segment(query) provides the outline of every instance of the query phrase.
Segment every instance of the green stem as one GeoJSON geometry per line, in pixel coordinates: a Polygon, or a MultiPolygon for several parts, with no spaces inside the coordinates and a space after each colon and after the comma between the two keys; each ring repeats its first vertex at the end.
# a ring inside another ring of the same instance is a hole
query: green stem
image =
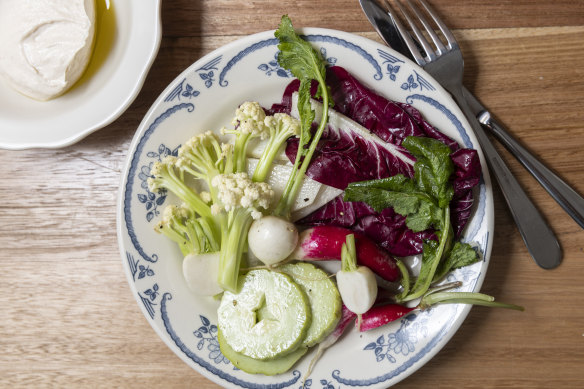
{"type": "MultiPolygon", "coordinates": [[[[202,230],[204,235],[207,239],[209,246],[209,252],[216,252],[220,250],[220,243],[219,245],[220,233],[213,227],[218,227],[209,223],[207,219],[201,218],[198,223],[202,230]]],[[[220,225],[220,221],[218,224],[220,225]]]]}
{"type": "Polygon", "coordinates": [[[247,158],[246,151],[248,143],[251,137],[251,134],[240,134],[236,136],[234,148],[235,170],[237,172],[246,172],[247,168],[247,158]]]}
{"type": "Polygon", "coordinates": [[[399,296],[401,296],[405,297],[409,293],[410,287],[410,276],[408,268],[405,265],[401,260],[397,259],[396,263],[401,274],[401,279],[400,284],[402,287],[402,291],[399,296]]]}
{"type": "MultiPolygon", "coordinates": [[[[303,180],[319,141],[326,127],[328,119],[329,103],[329,98],[328,93],[322,93],[323,100],[322,104],[323,108],[321,120],[318,128],[312,139],[308,150],[302,161],[299,171],[298,168],[299,161],[302,157],[302,144],[300,141],[293,170],[294,178],[289,180],[275,212],[276,215],[286,218],[289,217],[290,211],[295,202],[298,192],[302,186],[303,180]]],[[[323,77],[319,75],[318,81],[321,87],[326,91],[326,85],[323,77]]]]}
{"type": "Polygon", "coordinates": [[[241,262],[243,251],[247,241],[246,236],[253,220],[251,213],[248,209],[239,208],[231,212],[235,212],[230,223],[222,223],[223,225],[230,224],[226,228],[222,228],[222,236],[219,269],[218,282],[222,289],[237,293],[237,284],[241,262]]]}
{"type": "Polygon", "coordinates": [[[213,216],[209,207],[199,196],[199,195],[186,185],[182,179],[176,175],[173,168],[169,166],[165,188],[172,192],[184,202],[190,206],[191,210],[203,217],[212,218],[213,216]]]}
{"type": "Polygon", "coordinates": [[[419,306],[422,310],[433,305],[449,303],[456,303],[496,307],[524,311],[523,307],[513,304],[503,303],[494,301],[494,297],[480,293],[466,292],[437,292],[424,296],[419,306]]]}
{"type": "Polygon", "coordinates": [[[346,241],[347,242],[343,243],[341,255],[341,270],[344,272],[351,272],[357,270],[356,248],[355,243],[354,234],[348,234],[346,237],[346,241]]]}
{"type": "Polygon", "coordinates": [[[279,147],[276,148],[273,146],[275,142],[273,138],[270,138],[262,154],[255,169],[252,177],[252,181],[257,182],[263,182],[266,178],[270,171],[271,166],[273,161],[279,150],[279,147]]]}
{"type": "Polygon", "coordinates": [[[280,199],[274,212],[274,215],[287,219],[289,218],[289,209],[287,209],[287,200],[290,196],[291,191],[294,183],[298,174],[301,158],[302,160],[302,142],[299,142],[299,144],[294,164],[293,165],[290,177],[288,179],[282,195],[280,199]]]}
{"type": "MultiPolygon", "coordinates": [[[[329,102],[328,93],[323,93],[323,100],[322,104],[323,108],[321,120],[318,128],[310,144],[307,154],[305,155],[301,166],[289,195],[286,200],[286,209],[288,214],[295,201],[297,193],[302,185],[305,174],[308,168],[319,141],[327,125],[328,120],[329,102]]],[[[322,80],[320,77],[318,81],[322,88],[326,89],[326,85],[323,78],[322,80]]]]}
{"type": "Polygon", "coordinates": [[[450,237],[449,237],[451,225],[450,224],[450,208],[445,206],[444,211],[443,230],[440,239],[440,245],[430,265],[430,269],[423,279],[418,278],[412,290],[412,293],[404,297],[401,301],[406,302],[422,297],[428,290],[433,280],[437,268],[443,255],[446,243],[450,241],[450,237]]]}
{"type": "Polygon", "coordinates": [[[192,252],[192,248],[189,245],[185,236],[170,227],[169,225],[165,226],[165,225],[161,223],[155,227],[155,231],[157,231],[176,243],[179,247],[183,256],[185,256],[192,252]]]}
{"type": "Polygon", "coordinates": [[[454,281],[445,284],[439,285],[435,287],[429,289],[425,296],[425,297],[435,293],[442,292],[449,289],[452,289],[461,287],[464,284],[460,281],[454,281]]]}

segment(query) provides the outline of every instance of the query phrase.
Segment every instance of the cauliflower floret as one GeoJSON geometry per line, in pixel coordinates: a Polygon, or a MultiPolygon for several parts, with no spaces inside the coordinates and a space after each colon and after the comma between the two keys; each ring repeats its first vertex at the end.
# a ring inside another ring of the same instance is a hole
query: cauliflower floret
{"type": "Polygon", "coordinates": [[[159,177],[173,172],[173,170],[176,166],[177,158],[173,156],[168,155],[160,161],[156,161],[151,167],[150,172],[151,177],[148,177],[147,182],[148,187],[149,191],[153,192],[157,192],[162,189],[165,189],[159,177]]]}
{"type": "MultiPolygon", "coordinates": [[[[238,207],[250,209],[253,219],[261,218],[261,213],[257,208],[268,209],[275,193],[267,183],[257,183],[252,181],[246,173],[237,173],[217,175],[212,181],[212,186],[218,189],[218,197],[224,210],[228,212],[238,207]]],[[[212,209],[213,213],[218,213],[219,209],[213,204],[212,209]]]]}
{"type": "Polygon", "coordinates": [[[201,191],[199,194],[201,198],[205,203],[209,203],[212,201],[212,197],[210,193],[211,192],[205,191],[201,191]]]}
{"type": "Polygon", "coordinates": [[[227,160],[225,159],[231,158],[232,154],[233,156],[233,151],[234,147],[233,144],[227,143],[222,143],[221,146],[221,158],[227,160]]]}
{"type": "Polygon", "coordinates": [[[218,136],[214,133],[210,131],[196,135],[187,140],[178,150],[178,158],[175,165],[180,169],[190,174],[196,178],[204,179],[209,182],[213,176],[224,172],[224,168],[231,157],[229,150],[222,145],[218,136]]]}
{"type": "Polygon", "coordinates": [[[299,137],[301,133],[301,126],[300,121],[284,113],[277,113],[272,116],[265,117],[264,124],[270,134],[269,140],[262,154],[252,177],[253,181],[258,182],[265,181],[270,171],[275,158],[288,138],[293,137],[299,137]]]}
{"type": "Polygon", "coordinates": [[[283,133],[286,139],[291,136],[299,136],[301,128],[300,121],[287,114],[283,113],[276,113],[272,116],[266,116],[264,120],[264,124],[273,131],[272,136],[283,133]]]}
{"type": "Polygon", "coordinates": [[[266,117],[265,112],[258,102],[244,102],[236,109],[235,116],[232,121],[233,126],[239,126],[238,129],[242,134],[249,134],[253,136],[259,136],[262,140],[267,138],[269,135],[269,131],[264,122],[266,117]]]}

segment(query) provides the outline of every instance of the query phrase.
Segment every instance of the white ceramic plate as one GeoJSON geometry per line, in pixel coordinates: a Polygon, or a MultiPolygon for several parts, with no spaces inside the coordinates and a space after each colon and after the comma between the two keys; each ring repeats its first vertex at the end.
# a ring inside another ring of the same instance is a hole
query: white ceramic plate
{"type": "MultiPolygon", "coordinates": [[[[118,208],[118,237],[122,258],[131,289],[147,319],[160,337],[180,358],[203,375],[225,387],[264,388],[301,387],[303,375],[313,354],[309,353],[287,374],[271,377],[247,374],[237,369],[221,355],[217,340],[216,300],[196,297],[188,289],[181,274],[181,255],[175,244],[152,230],[163,206],[172,199],[148,192],[146,182],[152,163],[169,154],[175,154],[179,145],[193,135],[206,130],[217,130],[229,123],[236,107],[245,100],[258,100],[264,107],[280,101],[284,88],[292,78],[276,64],[277,43],[272,32],[264,32],[241,39],[215,51],[193,64],[173,81],[157,100],[143,120],[131,144],[120,188],[118,208]]],[[[462,323],[470,308],[462,305],[444,305],[417,313],[373,331],[360,334],[353,328],[325,353],[306,383],[307,388],[332,388],[351,386],[385,388],[403,379],[423,365],[443,347],[462,323]]],[[[422,112],[431,123],[467,147],[477,148],[477,142],[461,112],[446,92],[425,72],[402,56],[375,42],[343,32],[307,27],[301,31],[321,52],[329,63],[344,66],[365,84],[392,99],[410,103],[422,112]]],[[[479,289],[485,275],[491,248],[490,234],[493,229],[493,203],[489,177],[483,159],[483,179],[477,191],[474,214],[466,229],[464,240],[476,243],[483,256],[483,261],[454,272],[448,279],[464,281],[464,291],[475,291],[479,289]]]]}
{"type": "Polygon", "coordinates": [[[93,57],[84,76],[70,91],[55,99],[45,102],[40,102],[24,96],[15,91],[0,79],[0,148],[13,149],[21,149],[42,147],[47,148],[63,147],[74,143],[93,132],[109,124],[119,117],[133,101],[138,94],[159,48],[161,36],[160,9],[160,0],[96,0],[97,7],[97,39],[93,57]]]}

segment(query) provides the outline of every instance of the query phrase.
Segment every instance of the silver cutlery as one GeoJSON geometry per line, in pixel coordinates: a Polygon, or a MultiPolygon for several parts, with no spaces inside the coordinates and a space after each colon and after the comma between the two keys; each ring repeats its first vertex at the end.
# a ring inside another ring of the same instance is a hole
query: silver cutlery
{"type": "Polygon", "coordinates": [[[493,118],[491,114],[477,99],[472,93],[465,88],[463,92],[466,100],[477,119],[483,126],[487,128],[536,179],[544,188],[556,201],[573,219],[580,227],[584,228],[584,198],[578,194],[575,190],[539,160],[527,149],[499,124],[493,118]]]}
{"type": "MultiPolygon", "coordinates": [[[[539,160],[496,121],[493,116],[472,93],[463,86],[463,93],[471,109],[481,124],[493,134],[518,160],[536,179],[575,221],[584,229],[584,198],[539,160]]],[[[389,13],[373,0],[360,0],[361,5],[368,18],[384,41],[395,50],[411,58],[411,54],[392,21],[389,13]]]]}
{"type": "MultiPolygon", "coordinates": [[[[360,0],[361,6],[370,21],[386,43],[395,49],[411,57],[441,84],[445,89],[449,91],[467,118],[478,140],[490,168],[498,182],[515,222],[531,256],[541,268],[550,269],[557,267],[561,261],[562,253],[557,239],[539,211],[528,197],[508,168],[485,133],[473,110],[466,100],[467,94],[471,95],[461,83],[464,69],[462,54],[454,36],[431,8],[423,0],[419,0],[446,40],[447,45],[443,44],[428,21],[414,4],[407,0],[411,13],[405,10],[397,0],[396,4],[404,18],[410,26],[412,33],[408,32],[397,17],[392,14],[391,6],[388,2],[389,10],[385,10],[372,0],[360,0]],[[422,25],[434,45],[429,42],[418,27],[415,20],[422,25]]],[[[482,105],[481,113],[484,123],[493,126],[493,122],[482,105]]]]}

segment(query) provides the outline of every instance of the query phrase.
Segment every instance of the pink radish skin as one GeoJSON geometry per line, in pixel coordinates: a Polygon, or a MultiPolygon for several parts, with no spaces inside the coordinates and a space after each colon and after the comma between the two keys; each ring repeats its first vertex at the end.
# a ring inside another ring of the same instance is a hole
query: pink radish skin
{"type": "Polygon", "coordinates": [[[356,314],[351,311],[344,305],[342,307],[342,315],[340,320],[335,330],[328,336],[335,341],[343,334],[346,328],[355,318],[356,314]]]}
{"type": "Polygon", "coordinates": [[[374,242],[365,236],[345,228],[333,226],[317,226],[306,230],[301,233],[297,247],[290,258],[307,261],[332,260],[340,260],[342,247],[346,240],[346,236],[354,233],[355,239],[358,265],[367,267],[382,278],[390,282],[400,281],[401,277],[401,273],[396,264],[396,260],[388,253],[374,242]]]}
{"type": "MultiPolygon", "coordinates": [[[[356,315],[352,312],[344,305],[342,307],[342,314],[341,318],[334,331],[323,340],[318,346],[317,351],[315,355],[312,359],[310,363],[306,374],[304,380],[309,377],[316,363],[320,358],[326,349],[335,344],[344,332],[351,322],[355,319],[356,315]]],[[[304,389],[305,385],[302,386],[304,389]]]]}
{"type": "Polygon", "coordinates": [[[361,316],[360,327],[358,327],[361,332],[371,330],[382,326],[388,323],[399,319],[405,316],[417,308],[418,307],[407,307],[397,304],[389,303],[391,304],[386,304],[374,306],[361,316]]]}

